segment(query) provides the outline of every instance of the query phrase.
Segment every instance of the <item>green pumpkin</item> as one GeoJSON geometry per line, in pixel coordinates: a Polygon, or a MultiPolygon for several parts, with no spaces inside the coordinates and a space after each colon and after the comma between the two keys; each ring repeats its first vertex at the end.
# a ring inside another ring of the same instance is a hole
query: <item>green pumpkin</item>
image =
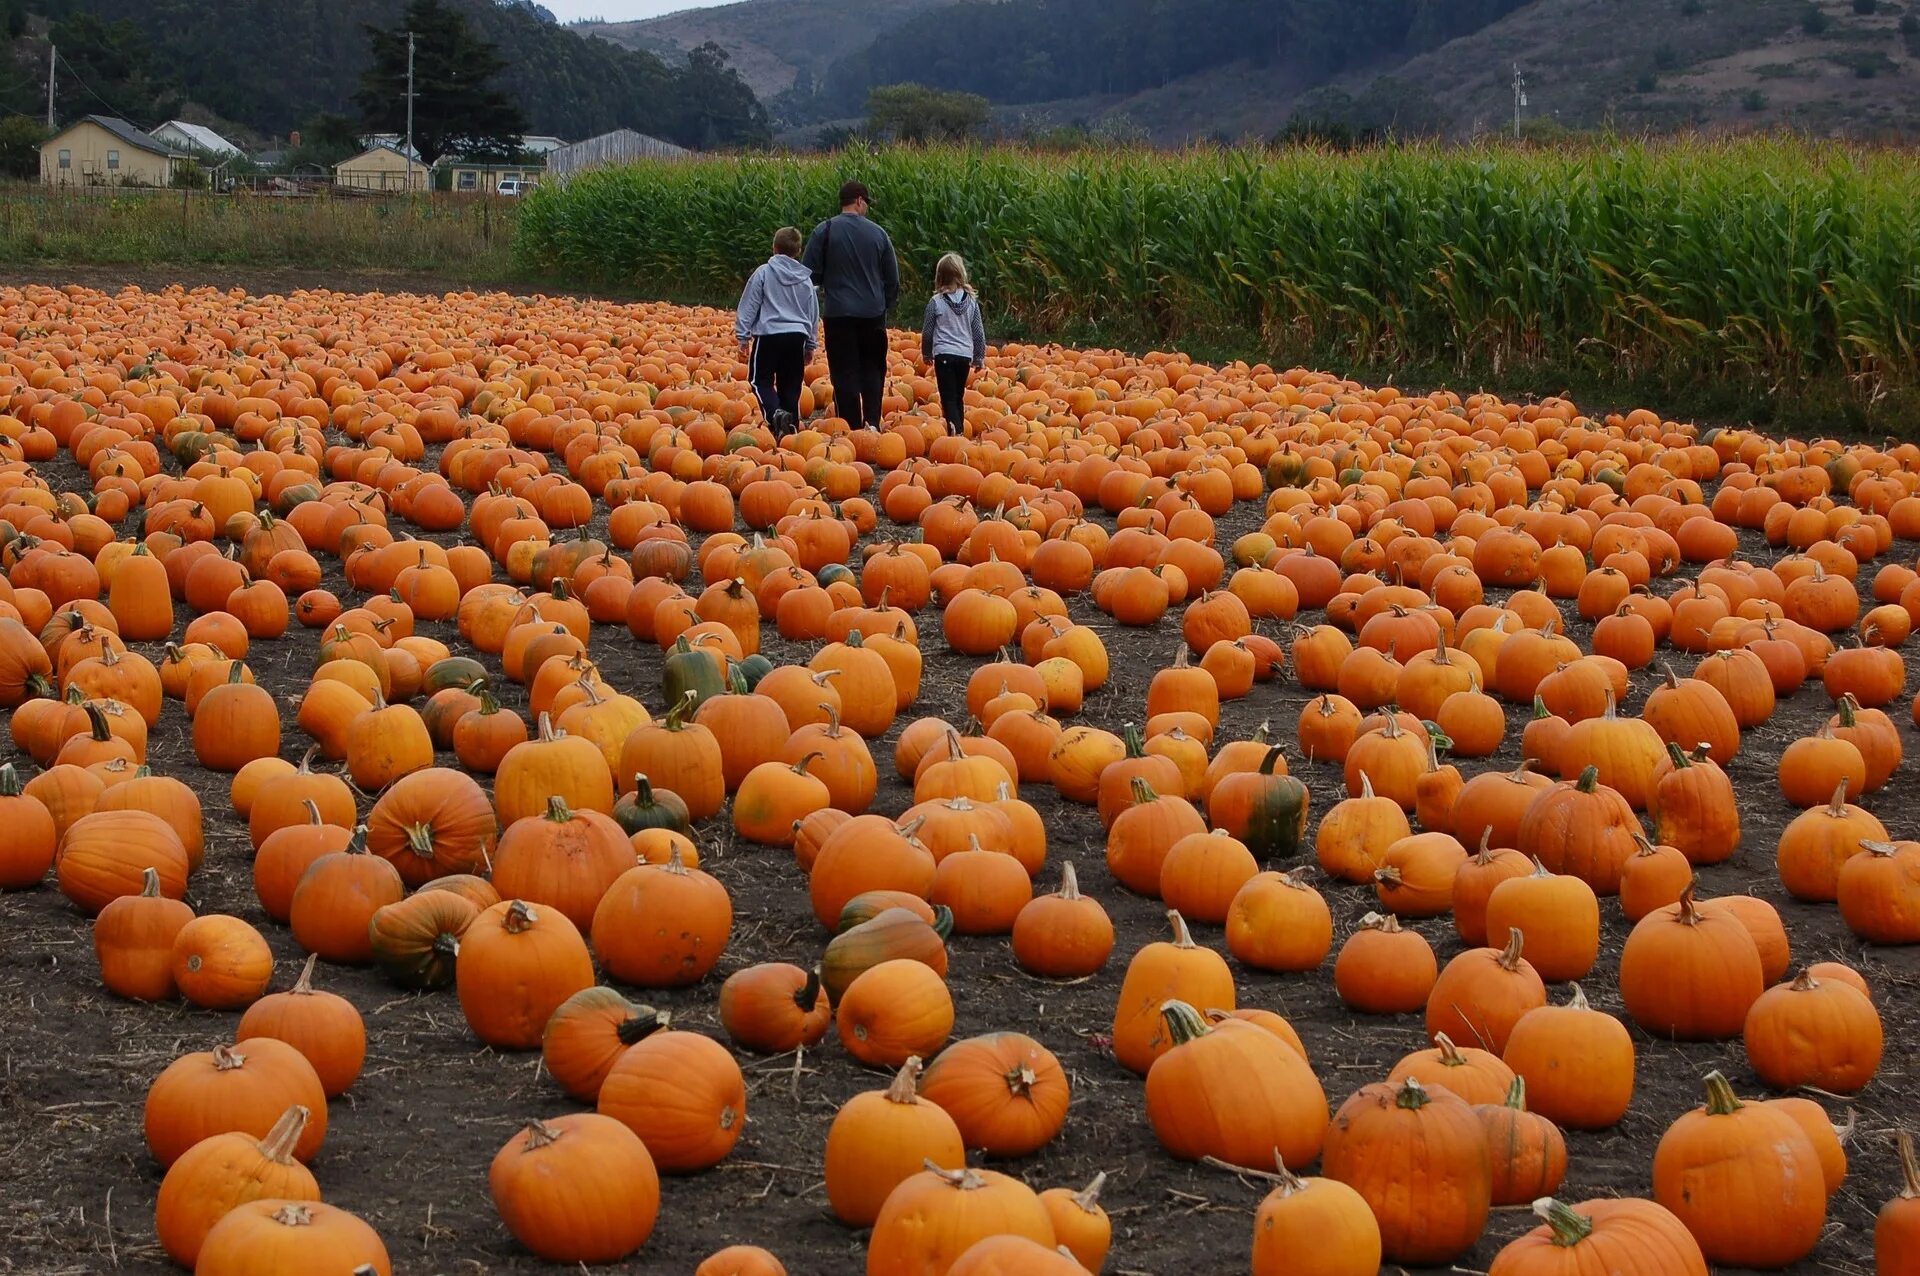
{"type": "Polygon", "coordinates": [[[482,664],[473,658],[461,656],[451,656],[436,661],[428,667],[423,677],[421,688],[422,694],[427,696],[450,687],[470,688],[476,681],[485,682],[488,673],[482,664]]]}
{"type": "Polygon", "coordinates": [[[663,664],[663,686],[667,703],[679,709],[685,717],[690,717],[707,699],[726,692],[726,681],[720,667],[707,652],[695,650],[682,635],[678,638],[663,664]]]}
{"type": "Polygon", "coordinates": [[[928,963],[945,955],[944,937],[936,927],[928,925],[919,915],[903,907],[884,910],[868,920],[836,935],[827,945],[820,966],[822,982],[835,1004],[858,975],[881,962],[898,959],[911,959],[928,963]]]}
{"type": "Polygon", "coordinates": [[[823,587],[842,581],[852,584],[858,584],[856,575],[848,565],[841,563],[830,563],[823,566],[817,573],[817,578],[823,587]]]}
{"type": "Polygon", "coordinates": [[[1285,863],[1295,860],[1300,854],[1309,819],[1310,793],[1301,781],[1289,775],[1275,775],[1272,770],[1283,751],[1274,747],[1264,757],[1259,773],[1262,778],[1259,793],[1250,806],[1247,827],[1241,839],[1259,860],[1285,863]]]}
{"type": "Polygon", "coordinates": [[[654,790],[645,774],[637,774],[635,778],[635,790],[617,800],[612,813],[613,818],[630,837],[646,829],[663,828],[689,836],[691,832],[689,813],[683,801],[669,790],[654,790]]]}
{"type": "Polygon", "coordinates": [[[771,673],[775,666],[771,660],[763,654],[755,653],[732,666],[732,672],[735,676],[735,692],[743,694],[753,691],[767,674],[771,673]]]}

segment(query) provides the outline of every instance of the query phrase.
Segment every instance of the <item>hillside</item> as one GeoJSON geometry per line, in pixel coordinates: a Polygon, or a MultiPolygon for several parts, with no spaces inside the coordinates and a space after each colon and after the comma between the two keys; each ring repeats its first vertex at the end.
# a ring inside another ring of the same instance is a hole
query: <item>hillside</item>
{"type": "Polygon", "coordinates": [[[1920,131],[1920,0],[1500,0],[841,0],[749,0],[739,4],[596,28],[608,37],[673,58],[709,39],[728,49],[742,75],[789,126],[782,140],[807,141],[824,121],[857,121],[868,88],[907,79],[987,96],[1002,130],[1018,133],[1073,125],[1163,143],[1273,136],[1294,120],[1369,130],[1465,136],[1511,127],[1513,65],[1519,62],[1527,78],[1529,128],[1614,126],[1629,129],[1790,127],[1823,133],[1874,135],[1920,131]]]}
{"type": "MultiPolygon", "coordinates": [[[[9,0],[49,28],[67,61],[80,62],[80,45],[61,34],[83,29],[91,46],[112,52],[85,62],[84,85],[61,84],[63,94],[91,93],[58,103],[62,118],[100,109],[102,100],[148,126],[191,107],[261,137],[282,137],[319,115],[354,116],[352,98],[369,56],[366,27],[393,28],[407,8],[404,0],[136,0],[9,0]],[[209,57],[216,45],[246,53],[209,57]]],[[[518,0],[442,0],[497,49],[507,64],[498,83],[522,105],[530,132],[580,138],[624,125],[692,146],[753,144],[767,139],[766,113],[733,72],[707,59],[681,59],[670,66],[658,57],[555,25],[543,7],[518,0]]]]}
{"type": "Polygon", "coordinates": [[[736,72],[764,102],[797,88],[806,97],[830,66],[922,12],[940,6],[944,0],[744,0],[740,3],[690,10],[642,21],[575,24],[572,29],[679,61],[691,50],[711,41],[726,51],[736,72]]]}

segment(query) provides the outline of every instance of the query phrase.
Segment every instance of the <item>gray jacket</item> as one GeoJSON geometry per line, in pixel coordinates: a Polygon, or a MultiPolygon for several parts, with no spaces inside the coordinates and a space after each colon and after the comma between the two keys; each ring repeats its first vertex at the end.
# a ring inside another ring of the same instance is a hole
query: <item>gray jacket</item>
{"type": "Polygon", "coordinates": [[[966,358],[976,366],[983,365],[986,353],[986,341],[981,310],[976,295],[963,288],[935,295],[930,299],[924,312],[922,334],[922,355],[929,361],[942,355],[966,358]]]}
{"type": "Polygon", "coordinates": [[[818,300],[810,271],[798,260],[777,253],[750,276],[737,308],[736,338],[743,343],[752,337],[794,333],[806,335],[809,353],[817,343],[819,316],[818,300]]]}
{"type": "Polygon", "coordinates": [[[860,214],[842,213],[816,226],[801,258],[821,288],[821,310],[825,318],[883,318],[897,304],[901,280],[894,248],[885,231],[860,214]]]}

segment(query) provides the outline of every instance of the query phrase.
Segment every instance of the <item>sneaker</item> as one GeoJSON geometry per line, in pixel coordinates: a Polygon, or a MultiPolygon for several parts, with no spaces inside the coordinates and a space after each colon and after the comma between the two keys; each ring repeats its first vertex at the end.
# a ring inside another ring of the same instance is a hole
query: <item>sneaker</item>
{"type": "Polygon", "coordinates": [[[795,431],[795,421],[793,415],[785,410],[781,409],[774,412],[769,421],[770,427],[776,439],[783,438],[795,431]]]}

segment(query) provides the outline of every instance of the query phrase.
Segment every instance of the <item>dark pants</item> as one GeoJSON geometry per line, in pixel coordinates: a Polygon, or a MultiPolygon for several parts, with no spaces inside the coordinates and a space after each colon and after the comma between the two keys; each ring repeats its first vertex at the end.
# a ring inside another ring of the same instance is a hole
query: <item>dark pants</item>
{"type": "Polygon", "coordinates": [[[770,423],[776,410],[785,410],[797,424],[806,363],[806,335],[798,333],[778,333],[755,338],[750,361],[750,379],[765,415],[770,423]]]}
{"type": "Polygon", "coordinates": [[[972,361],[967,356],[937,355],[934,361],[935,378],[943,414],[952,432],[961,433],[964,429],[964,398],[972,361]]]}
{"type": "Polygon", "coordinates": [[[826,351],[836,414],[855,427],[864,426],[876,429],[880,427],[889,349],[884,317],[868,318],[832,317],[825,319],[826,351]]]}

